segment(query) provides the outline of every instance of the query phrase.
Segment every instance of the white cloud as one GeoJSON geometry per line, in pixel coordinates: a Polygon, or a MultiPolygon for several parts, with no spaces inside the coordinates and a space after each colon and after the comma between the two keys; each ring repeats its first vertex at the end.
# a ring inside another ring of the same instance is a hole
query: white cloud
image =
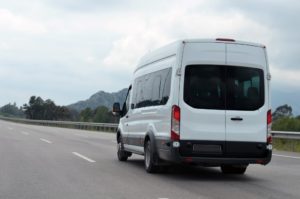
{"type": "Polygon", "coordinates": [[[10,11],[6,9],[0,9],[0,30],[3,31],[13,31],[29,33],[44,33],[46,32],[46,28],[44,27],[42,23],[39,22],[29,18],[23,16],[19,16],[14,14],[10,11]]]}
{"type": "Polygon", "coordinates": [[[177,9],[178,5],[173,6],[169,11],[155,15],[148,20],[143,13],[126,16],[126,19],[129,19],[127,23],[118,19],[110,19],[109,28],[113,30],[117,30],[122,34],[121,38],[114,41],[112,47],[107,55],[103,60],[103,64],[110,69],[125,70],[132,70],[136,65],[140,57],[146,53],[162,45],[177,39],[186,38],[193,38],[197,37],[203,38],[232,37],[238,39],[259,42],[270,42],[270,31],[264,26],[242,15],[242,13],[235,12],[231,13],[220,13],[219,15],[215,12],[204,13],[200,12],[191,12],[188,6],[183,9],[177,9]],[[260,37],[259,41],[256,40],[260,37]]]}
{"type": "Polygon", "coordinates": [[[270,69],[272,78],[272,84],[274,84],[274,88],[275,87],[281,90],[292,90],[296,88],[299,89],[300,81],[300,70],[292,70],[288,68],[281,68],[274,66],[271,65],[270,69]]]}

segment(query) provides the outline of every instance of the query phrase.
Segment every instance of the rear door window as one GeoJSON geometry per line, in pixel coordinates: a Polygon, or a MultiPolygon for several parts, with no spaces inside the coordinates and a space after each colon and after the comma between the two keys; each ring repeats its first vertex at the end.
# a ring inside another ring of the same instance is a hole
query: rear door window
{"type": "Polygon", "coordinates": [[[186,67],[185,71],[184,92],[184,101],[189,105],[195,108],[202,109],[225,109],[225,89],[224,82],[225,68],[224,66],[206,65],[191,65],[186,67]]]}
{"type": "Polygon", "coordinates": [[[203,109],[234,110],[256,110],[263,106],[264,102],[264,78],[262,69],[233,66],[211,65],[188,65],[185,70],[184,91],[184,101],[193,108],[203,109]]]}
{"type": "Polygon", "coordinates": [[[261,107],[264,103],[264,85],[263,70],[255,68],[241,67],[228,67],[227,72],[227,110],[256,110],[261,107]]]}

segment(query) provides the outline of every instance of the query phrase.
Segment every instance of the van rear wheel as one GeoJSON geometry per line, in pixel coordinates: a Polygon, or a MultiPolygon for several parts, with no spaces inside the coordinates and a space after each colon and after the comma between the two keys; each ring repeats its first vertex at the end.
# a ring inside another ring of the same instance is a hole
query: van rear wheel
{"type": "Polygon", "coordinates": [[[247,165],[223,165],[222,164],[221,169],[224,174],[244,174],[247,168],[247,165]]]}
{"type": "Polygon", "coordinates": [[[144,148],[144,162],[145,168],[148,173],[154,173],[158,171],[159,167],[156,165],[155,164],[155,153],[154,155],[152,144],[150,140],[149,140],[147,141],[146,142],[144,148]]]}

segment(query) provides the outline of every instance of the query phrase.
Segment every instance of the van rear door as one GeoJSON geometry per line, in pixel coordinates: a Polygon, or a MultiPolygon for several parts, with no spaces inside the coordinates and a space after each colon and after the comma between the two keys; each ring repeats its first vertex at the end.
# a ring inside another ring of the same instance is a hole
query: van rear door
{"type": "Polygon", "coordinates": [[[225,140],[225,120],[224,99],[225,95],[222,81],[224,76],[225,54],[225,43],[192,43],[186,42],[184,48],[184,52],[182,61],[179,104],[181,110],[180,133],[180,139],[184,141],[196,141],[200,143],[208,143],[204,141],[219,141],[219,146],[223,147],[225,140]]]}
{"type": "Polygon", "coordinates": [[[227,153],[231,153],[235,154],[240,153],[248,153],[250,154],[259,152],[261,148],[265,147],[256,143],[265,143],[267,134],[267,120],[268,102],[267,71],[267,63],[264,48],[255,46],[235,44],[226,44],[227,66],[226,85],[227,89],[226,96],[226,145],[227,153]]]}

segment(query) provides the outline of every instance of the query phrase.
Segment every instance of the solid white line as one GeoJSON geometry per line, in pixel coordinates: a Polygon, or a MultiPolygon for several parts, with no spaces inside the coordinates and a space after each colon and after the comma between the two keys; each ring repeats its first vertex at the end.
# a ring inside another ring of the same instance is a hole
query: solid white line
{"type": "Polygon", "coordinates": [[[29,135],[29,133],[24,131],[20,132],[24,135],[29,135]]]}
{"type": "Polygon", "coordinates": [[[290,156],[283,155],[277,154],[271,154],[274,156],[283,157],[295,159],[300,159],[300,157],[290,156]]]}
{"type": "Polygon", "coordinates": [[[40,140],[49,144],[53,143],[52,142],[46,139],[40,138],[40,140]]]}
{"type": "Polygon", "coordinates": [[[12,127],[8,127],[9,130],[13,130],[13,128],[12,127]]]}
{"type": "Polygon", "coordinates": [[[73,154],[89,162],[93,163],[97,162],[96,161],[89,158],[76,152],[72,152],[73,154]]]}

